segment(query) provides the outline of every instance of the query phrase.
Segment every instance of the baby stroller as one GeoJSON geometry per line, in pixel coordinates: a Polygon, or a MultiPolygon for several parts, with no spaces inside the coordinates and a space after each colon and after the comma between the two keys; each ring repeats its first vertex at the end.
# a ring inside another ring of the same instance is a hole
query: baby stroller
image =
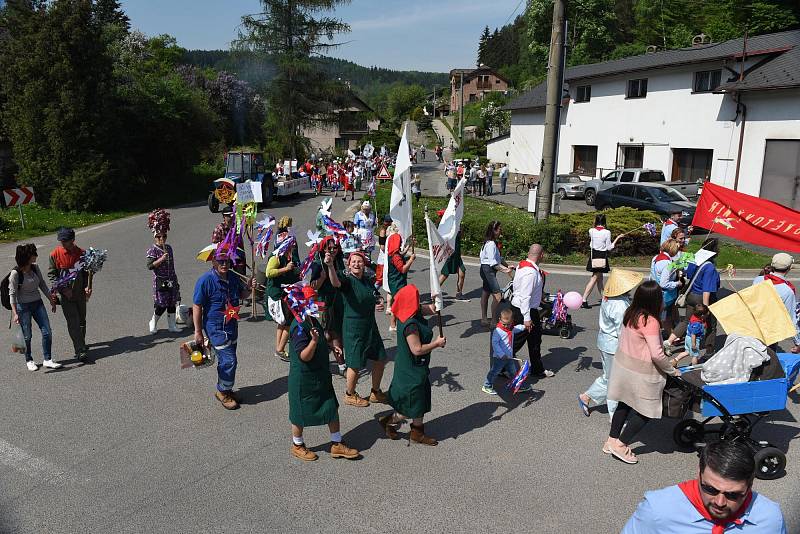
{"type": "Polygon", "coordinates": [[[677,446],[684,450],[697,450],[711,440],[739,440],[748,444],[755,456],[757,478],[771,480],[781,476],[786,465],[786,458],[783,452],[768,442],[755,440],[751,436],[752,429],[772,411],[785,409],[788,391],[800,372],[800,355],[779,352],[777,356],[784,370],[785,378],[729,384],[703,385],[698,373],[687,372],[681,377],[670,377],[670,383],[678,386],[688,392],[680,414],[664,412],[666,416],[684,417],[690,408],[699,406],[699,411],[704,419],[700,421],[693,419],[683,419],[673,428],[673,439],[677,446]],[[710,426],[716,417],[721,421],[712,428],[710,426]]]}
{"type": "MultiPolygon", "coordinates": [[[[559,298],[560,292],[555,295],[545,292],[543,292],[539,313],[543,333],[552,333],[557,332],[560,337],[564,339],[569,339],[573,334],[574,326],[571,315],[567,313],[566,307],[563,308],[563,313],[553,314],[553,310],[559,298]]],[[[513,279],[501,291],[502,299],[500,304],[497,308],[497,313],[505,307],[509,307],[513,293],[513,279]]]]}

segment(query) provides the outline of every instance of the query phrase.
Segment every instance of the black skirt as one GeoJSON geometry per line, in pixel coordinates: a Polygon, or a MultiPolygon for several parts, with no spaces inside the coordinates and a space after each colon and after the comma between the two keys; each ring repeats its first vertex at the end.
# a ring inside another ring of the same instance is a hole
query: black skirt
{"type": "Polygon", "coordinates": [[[610,271],[608,257],[608,251],[592,250],[589,258],[587,262],[586,271],[594,273],[607,273],[610,271]],[[605,260],[605,266],[601,268],[592,268],[592,259],[601,259],[605,260]]]}

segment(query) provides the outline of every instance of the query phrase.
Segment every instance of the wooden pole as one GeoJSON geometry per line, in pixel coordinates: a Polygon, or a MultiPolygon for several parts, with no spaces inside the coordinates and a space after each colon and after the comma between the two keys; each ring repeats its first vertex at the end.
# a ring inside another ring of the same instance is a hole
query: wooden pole
{"type": "Polygon", "coordinates": [[[440,311],[436,312],[438,324],[439,334],[440,337],[444,337],[443,332],[443,323],[442,316],[440,311]]]}
{"type": "Polygon", "coordinates": [[[94,272],[90,271],[88,273],[88,284],[87,286],[91,291],[92,287],[93,277],[93,273],[94,272]]]}

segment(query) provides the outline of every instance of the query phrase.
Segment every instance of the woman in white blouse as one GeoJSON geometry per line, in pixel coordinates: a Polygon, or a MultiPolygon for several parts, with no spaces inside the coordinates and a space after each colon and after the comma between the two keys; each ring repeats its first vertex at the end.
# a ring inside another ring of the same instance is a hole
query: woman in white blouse
{"type": "Polygon", "coordinates": [[[502,258],[497,242],[501,235],[501,223],[497,221],[491,221],[488,226],[485,233],[485,241],[480,253],[480,275],[482,282],[481,311],[481,322],[485,327],[490,324],[487,318],[488,299],[491,294],[494,300],[492,305],[491,316],[495,317],[496,308],[501,299],[501,291],[496,276],[497,270],[510,275],[514,272],[502,258]]]}
{"type": "Polygon", "coordinates": [[[590,255],[587,265],[586,270],[592,273],[583,293],[583,308],[589,309],[588,298],[593,288],[596,286],[602,300],[604,287],[603,274],[609,272],[608,252],[615,248],[618,241],[624,234],[619,235],[612,243],[610,230],[605,228],[606,218],[604,214],[600,213],[595,216],[595,226],[589,230],[590,246],[590,255]]]}

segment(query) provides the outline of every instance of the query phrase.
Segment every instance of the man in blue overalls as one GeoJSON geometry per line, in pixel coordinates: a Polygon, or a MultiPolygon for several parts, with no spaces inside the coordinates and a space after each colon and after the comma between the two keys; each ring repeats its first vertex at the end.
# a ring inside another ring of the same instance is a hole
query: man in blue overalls
{"type": "Polygon", "coordinates": [[[193,301],[194,342],[201,346],[204,341],[204,332],[217,354],[218,382],[215,395],[225,409],[232,410],[238,408],[239,404],[232,390],[234,385],[237,363],[236,350],[238,334],[238,312],[240,299],[246,299],[255,285],[253,278],[246,285],[235,273],[229,274],[232,262],[227,256],[225,249],[219,249],[210,255],[213,268],[201,275],[195,286],[193,301]]]}

